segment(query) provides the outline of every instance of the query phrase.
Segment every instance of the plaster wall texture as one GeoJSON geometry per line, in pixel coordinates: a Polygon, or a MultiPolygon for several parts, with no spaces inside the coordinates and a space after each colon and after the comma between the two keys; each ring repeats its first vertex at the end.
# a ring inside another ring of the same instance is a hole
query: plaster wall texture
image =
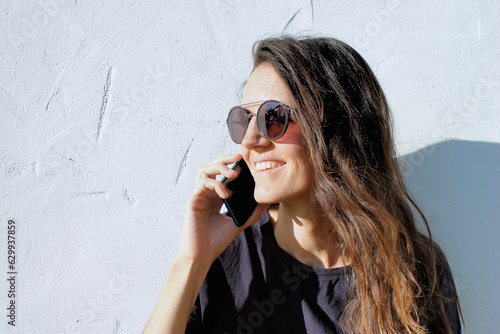
{"type": "Polygon", "coordinates": [[[0,333],[137,333],[143,328],[156,302],[170,262],[176,252],[181,227],[183,203],[192,188],[197,167],[222,154],[239,151],[228,137],[224,122],[229,108],[239,102],[241,86],[251,71],[251,46],[260,38],[285,33],[319,34],[337,37],[354,46],[368,62],[382,84],[394,114],[397,143],[410,189],[427,214],[436,239],[442,244],[454,273],[466,323],[465,333],[500,333],[499,245],[500,241],[500,100],[499,23],[500,3],[496,1],[272,1],[215,0],[211,1],[82,1],[56,0],[22,1],[4,0],[0,5],[0,262],[7,277],[8,220],[16,222],[16,327],[8,325],[9,282],[0,278],[0,333]]]}

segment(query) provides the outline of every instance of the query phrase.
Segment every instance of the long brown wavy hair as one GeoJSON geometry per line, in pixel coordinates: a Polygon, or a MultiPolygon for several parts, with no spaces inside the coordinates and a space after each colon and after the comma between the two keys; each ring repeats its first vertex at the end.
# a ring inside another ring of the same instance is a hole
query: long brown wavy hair
{"type": "Polygon", "coordinates": [[[254,45],[254,68],[265,61],[271,63],[291,90],[298,108],[296,116],[314,169],[312,195],[313,212],[321,212],[325,214],[343,246],[344,255],[351,261],[348,272],[350,290],[347,307],[341,316],[345,331],[355,333],[427,333],[431,322],[434,333],[451,333],[451,327],[446,315],[445,302],[440,291],[440,278],[436,269],[439,265],[449,271],[445,258],[438,246],[433,242],[427,221],[407,190],[394,147],[391,114],[381,87],[367,63],[353,48],[334,38],[297,38],[286,36],[261,40],[254,45]],[[421,221],[425,234],[417,229],[417,217],[421,221]],[[414,216],[412,206],[418,214],[414,216]]]}

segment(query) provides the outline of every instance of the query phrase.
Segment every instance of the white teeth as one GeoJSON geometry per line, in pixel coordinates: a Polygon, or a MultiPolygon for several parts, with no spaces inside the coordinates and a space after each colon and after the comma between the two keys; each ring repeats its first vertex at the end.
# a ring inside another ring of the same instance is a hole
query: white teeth
{"type": "Polygon", "coordinates": [[[282,166],[284,164],[277,162],[272,161],[268,161],[264,162],[256,163],[256,169],[259,170],[264,170],[268,169],[275,168],[282,166]]]}

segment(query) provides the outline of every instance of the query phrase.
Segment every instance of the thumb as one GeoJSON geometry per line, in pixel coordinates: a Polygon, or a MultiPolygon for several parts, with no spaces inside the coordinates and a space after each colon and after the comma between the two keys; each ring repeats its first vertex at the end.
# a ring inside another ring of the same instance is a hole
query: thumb
{"type": "Polygon", "coordinates": [[[250,226],[259,220],[259,219],[263,212],[267,209],[269,205],[267,204],[258,204],[255,209],[251,216],[248,219],[243,226],[240,227],[241,230],[243,230],[250,226]]]}

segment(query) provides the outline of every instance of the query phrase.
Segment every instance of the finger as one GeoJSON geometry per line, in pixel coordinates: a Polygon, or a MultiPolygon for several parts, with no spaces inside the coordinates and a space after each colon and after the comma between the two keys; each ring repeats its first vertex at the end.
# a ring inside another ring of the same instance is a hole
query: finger
{"type": "Polygon", "coordinates": [[[203,211],[206,213],[210,213],[213,211],[219,212],[223,204],[223,201],[216,191],[210,190],[203,186],[198,187],[200,188],[196,188],[186,200],[184,204],[184,209],[186,213],[186,210],[203,211]]]}
{"type": "Polygon", "coordinates": [[[197,182],[206,176],[210,178],[214,178],[218,175],[222,175],[228,178],[233,178],[237,176],[237,174],[233,173],[227,165],[235,163],[242,159],[241,153],[229,155],[224,155],[217,158],[212,161],[206,165],[198,168],[197,178],[197,182]]]}
{"type": "Polygon", "coordinates": [[[239,161],[240,159],[241,161],[242,156],[239,152],[235,154],[223,155],[215,159],[210,163],[208,164],[217,163],[221,163],[226,165],[234,163],[239,161]]]}
{"type": "Polygon", "coordinates": [[[203,183],[203,188],[207,190],[214,191],[220,198],[224,198],[225,199],[229,197],[229,195],[226,189],[223,184],[219,181],[212,179],[207,178],[203,183]]]}
{"type": "Polygon", "coordinates": [[[217,175],[222,175],[228,178],[234,178],[237,176],[237,172],[230,168],[224,164],[218,163],[214,164],[212,164],[200,167],[198,170],[198,176],[199,180],[206,178],[214,179],[217,175]]]}

